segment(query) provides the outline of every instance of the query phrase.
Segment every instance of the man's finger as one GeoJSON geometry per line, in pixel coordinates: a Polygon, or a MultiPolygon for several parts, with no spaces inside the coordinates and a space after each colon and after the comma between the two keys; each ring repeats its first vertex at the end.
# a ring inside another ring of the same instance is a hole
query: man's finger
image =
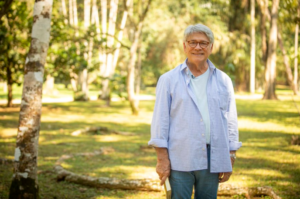
{"type": "Polygon", "coordinates": [[[223,178],[224,174],[225,173],[219,173],[219,179],[223,178]]]}
{"type": "Polygon", "coordinates": [[[160,186],[161,185],[162,186],[165,182],[167,178],[167,176],[163,176],[161,180],[160,186]]]}
{"type": "Polygon", "coordinates": [[[221,174],[220,172],[219,176],[219,183],[222,183],[228,181],[231,175],[231,173],[222,173],[224,175],[220,175],[221,174]]]}

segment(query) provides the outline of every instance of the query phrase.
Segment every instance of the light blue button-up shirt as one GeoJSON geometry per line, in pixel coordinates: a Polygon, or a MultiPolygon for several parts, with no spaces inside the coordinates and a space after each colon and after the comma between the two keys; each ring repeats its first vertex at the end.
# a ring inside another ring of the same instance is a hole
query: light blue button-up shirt
{"type": "MultiPolygon", "coordinates": [[[[192,171],[206,169],[208,168],[206,141],[205,136],[201,136],[205,133],[205,125],[198,107],[197,106],[196,96],[193,92],[188,68],[185,62],[161,76],[158,82],[156,90],[156,99],[151,127],[151,138],[148,144],[155,147],[160,147],[168,149],[172,170],[183,171],[192,171]]],[[[239,142],[236,107],[233,86],[230,78],[223,72],[218,69],[208,59],[209,71],[209,78],[207,84],[207,94],[210,122],[211,148],[211,172],[215,173],[232,171],[230,156],[229,152],[238,150],[241,146],[241,142],[239,142]]]]}

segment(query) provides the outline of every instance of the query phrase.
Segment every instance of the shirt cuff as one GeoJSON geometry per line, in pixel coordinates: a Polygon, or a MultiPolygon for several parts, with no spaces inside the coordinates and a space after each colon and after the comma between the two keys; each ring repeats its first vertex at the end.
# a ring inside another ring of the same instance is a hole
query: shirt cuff
{"type": "Polygon", "coordinates": [[[242,146],[242,142],[230,141],[229,145],[230,149],[230,151],[236,151],[242,146]]]}
{"type": "Polygon", "coordinates": [[[166,140],[162,139],[151,139],[148,143],[149,147],[150,146],[161,148],[168,148],[168,144],[166,140]]]}

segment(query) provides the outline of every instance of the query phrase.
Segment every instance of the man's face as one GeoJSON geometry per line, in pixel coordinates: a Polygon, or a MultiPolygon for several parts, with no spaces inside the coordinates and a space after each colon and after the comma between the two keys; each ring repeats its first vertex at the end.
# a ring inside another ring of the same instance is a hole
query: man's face
{"type": "Polygon", "coordinates": [[[213,44],[210,44],[209,41],[208,37],[203,33],[194,33],[187,37],[187,39],[183,44],[184,50],[189,62],[193,64],[197,64],[205,62],[208,58],[211,53],[213,48],[213,44]]]}

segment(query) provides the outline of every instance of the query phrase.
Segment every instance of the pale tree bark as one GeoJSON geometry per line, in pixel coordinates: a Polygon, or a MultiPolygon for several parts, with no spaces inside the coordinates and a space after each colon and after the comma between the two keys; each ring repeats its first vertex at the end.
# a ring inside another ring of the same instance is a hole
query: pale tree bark
{"type": "Polygon", "coordinates": [[[74,21],[73,10],[73,0],[69,0],[69,21],[70,25],[74,25],[74,21]]]}
{"type": "Polygon", "coordinates": [[[293,76],[291,68],[289,62],[289,58],[284,47],[284,46],[281,35],[280,31],[278,31],[278,43],[283,55],[285,68],[286,68],[287,77],[289,86],[290,86],[293,91],[294,94],[297,95],[296,85],[295,87],[293,80],[293,76]]]}
{"type": "Polygon", "coordinates": [[[150,6],[152,0],[149,0],[144,11],[139,19],[134,35],[134,39],[130,49],[130,60],[128,65],[127,80],[127,90],[128,98],[132,112],[133,115],[138,115],[139,113],[138,102],[139,104],[138,98],[134,92],[135,70],[136,54],[142,29],[144,20],[146,16],[150,6]]]}
{"type": "Polygon", "coordinates": [[[3,89],[3,91],[5,94],[8,90],[8,87],[6,82],[2,82],[1,85],[3,89]]]}
{"type": "Polygon", "coordinates": [[[102,33],[102,39],[104,40],[102,46],[100,50],[101,51],[100,60],[101,61],[100,68],[100,75],[103,76],[105,70],[106,62],[106,49],[107,27],[107,0],[101,0],[101,15],[102,33]]]}
{"type": "Polygon", "coordinates": [[[67,15],[67,11],[66,4],[65,0],[62,0],[61,6],[62,4],[62,10],[64,18],[64,23],[67,24],[68,22],[67,15]]]}
{"type": "Polygon", "coordinates": [[[267,35],[266,24],[266,20],[267,18],[270,19],[269,13],[267,5],[268,5],[268,0],[257,0],[259,7],[260,5],[261,15],[261,20],[260,24],[261,34],[262,52],[262,58],[264,65],[266,65],[267,55],[267,35]]]}
{"type": "Polygon", "coordinates": [[[294,92],[295,95],[299,94],[298,93],[298,39],[299,27],[300,11],[300,0],[298,0],[297,15],[297,19],[298,19],[296,24],[295,31],[295,52],[294,57],[295,55],[294,64],[294,89],[296,92],[296,93],[294,92]]]}
{"type": "Polygon", "coordinates": [[[277,26],[278,12],[279,0],[273,0],[272,4],[271,19],[271,24],[270,35],[268,45],[268,50],[266,67],[265,74],[265,92],[263,98],[264,99],[277,99],[277,97],[275,91],[276,81],[275,83],[276,75],[276,57],[277,37],[277,26]]]}
{"type": "MultiPolygon", "coordinates": [[[[75,100],[82,100],[87,101],[88,99],[88,68],[90,63],[91,63],[89,55],[90,55],[90,42],[92,42],[87,40],[83,42],[86,50],[84,53],[84,58],[87,62],[87,67],[83,69],[83,70],[79,72],[79,77],[78,82],[80,90],[79,93],[80,97],[75,100]]],[[[84,0],[84,29],[86,32],[89,26],[90,26],[91,2],[90,0],[84,0]]]]}
{"type": "Polygon", "coordinates": [[[77,4],[76,0],[71,0],[72,2],[72,6],[73,10],[72,15],[73,13],[73,21],[76,31],[76,33],[75,33],[77,37],[79,35],[78,30],[78,23],[77,8],[77,4]]]}
{"type": "Polygon", "coordinates": [[[131,2],[131,0],[127,0],[126,2],[125,9],[123,14],[121,23],[120,28],[118,35],[118,41],[116,45],[116,47],[113,58],[113,66],[112,68],[111,75],[114,73],[118,60],[120,48],[121,46],[121,42],[119,41],[122,41],[123,35],[123,31],[125,27],[127,19],[128,13],[128,7],[130,6],[131,2]]]}
{"type": "Polygon", "coordinates": [[[54,90],[54,77],[49,74],[48,74],[46,78],[45,84],[45,88],[43,93],[46,94],[53,94],[54,90]]]}
{"type": "Polygon", "coordinates": [[[25,62],[24,73],[24,78],[22,98],[19,120],[19,124],[16,145],[14,163],[14,173],[9,196],[10,199],[23,198],[28,198],[32,199],[39,198],[38,191],[37,167],[38,149],[38,142],[39,136],[42,101],[42,92],[44,68],[49,44],[51,22],[52,4],[52,0],[46,0],[42,1],[36,1],[34,5],[32,34],[31,35],[32,39],[30,49],[25,62]]]}
{"type": "Polygon", "coordinates": [[[95,24],[96,26],[97,39],[100,41],[101,37],[100,32],[100,28],[99,15],[98,11],[97,0],[93,0],[92,9],[91,24],[95,24]]]}
{"type": "Polygon", "coordinates": [[[113,65],[113,52],[112,50],[114,43],[115,38],[114,38],[116,26],[117,13],[118,9],[118,0],[110,0],[110,6],[108,23],[107,40],[107,49],[110,49],[106,53],[106,63],[103,75],[102,86],[102,91],[101,98],[105,100],[109,101],[110,99],[109,79],[111,76],[113,65]]]}
{"type": "Polygon", "coordinates": [[[251,59],[250,76],[250,92],[253,94],[255,91],[255,0],[251,0],[251,59]]]}
{"type": "Polygon", "coordinates": [[[91,0],[84,0],[84,26],[86,30],[89,26],[90,22],[90,15],[91,11],[90,13],[91,7],[91,0]]]}
{"type": "Polygon", "coordinates": [[[138,58],[137,65],[136,69],[137,67],[136,78],[136,84],[135,88],[136,96],[139,96],[141,83],[141,66],[142,68],[141,64],[142,65],[141,44],[138,47],[138,58]]]}
{"type": "MultiPolygon", "coordinates": [[[[77,84],[76,89],[77,89],[74,94],[74,100],[77,101],[82,101],[80,100],[87,101],[88,99],[88,88],[87,83],[88,73],[87,69],[83,69],[82,71],[79,71],[78,75],[73,76],[74,78],[77,77],[77,79],[73,79],[77,84]]],[[[77,37],[79,36],[78,25],[78,19],[77,4],[76,0],[71,0],[72,7],[73,25],[75,29],[75,37],[77,37]]],[[[78,57],[79,55],[80,57],[80,45],[77,41],[75,44],[78,57]]]]}

